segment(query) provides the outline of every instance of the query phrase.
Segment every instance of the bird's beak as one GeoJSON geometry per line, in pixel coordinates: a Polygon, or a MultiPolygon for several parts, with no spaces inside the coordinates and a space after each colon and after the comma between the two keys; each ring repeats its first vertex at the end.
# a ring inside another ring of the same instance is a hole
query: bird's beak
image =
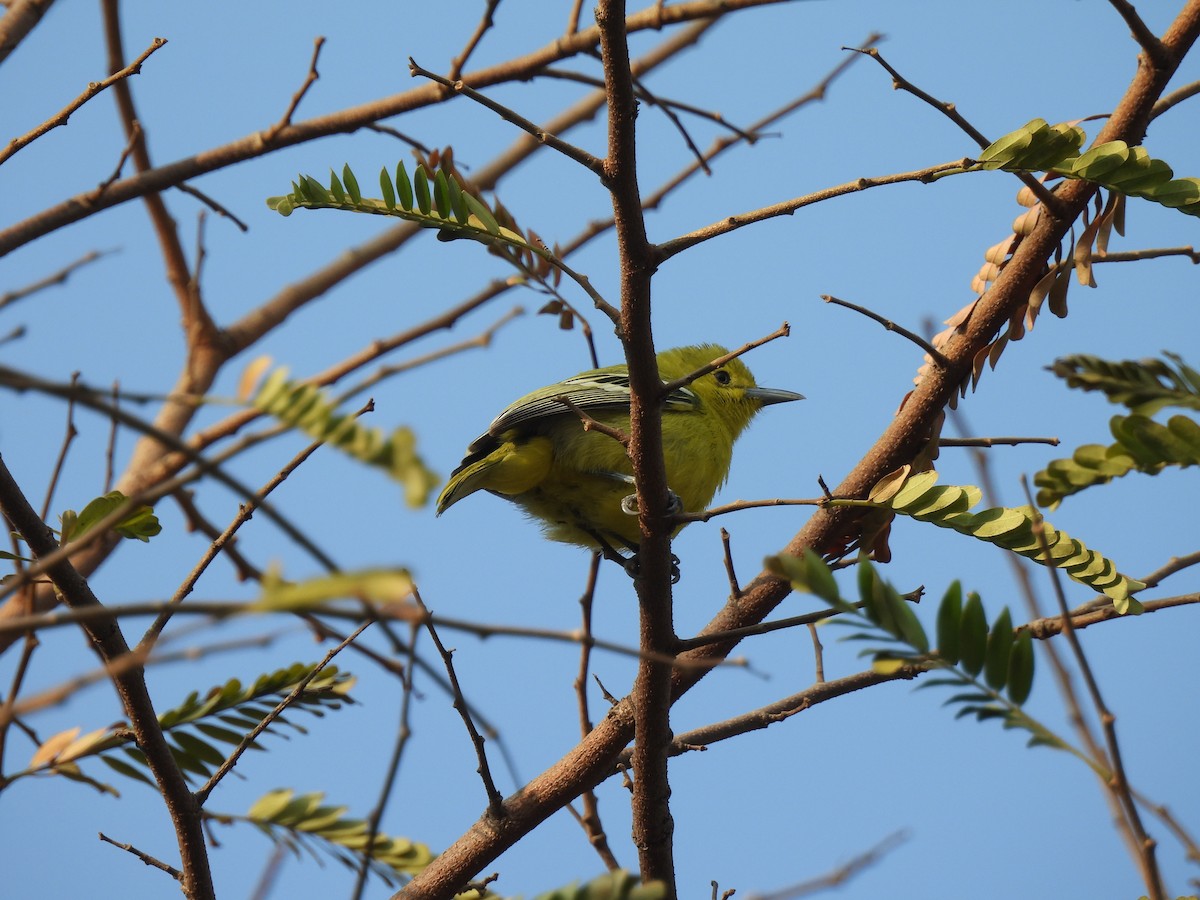
{"type": "Polygon", "coordinates": [[[745,396],[757,399],[763,406],[805,399],[804,395],[787,390],[758,387],[745,389],[745,396]]]}

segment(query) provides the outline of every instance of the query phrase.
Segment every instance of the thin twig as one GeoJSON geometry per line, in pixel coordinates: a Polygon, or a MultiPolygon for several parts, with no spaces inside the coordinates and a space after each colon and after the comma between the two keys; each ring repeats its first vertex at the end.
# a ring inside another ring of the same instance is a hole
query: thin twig
{"type": "Polygon", "coordinates": [[[98,832],[99,839],[132,854],[148,866],[159,869],[169,875],[178,882],[182,882],[183,876],[181,871],[134,847],[128,843],[121,843],[107,836],[102,832],[98,832]]]}
{"type": "Polygon", "coordinates": [[[786,321],[781,324],[780,328],[761,338],[745,343],[736,349],[721,356],[711,361],[705,365],[675,380],[664,383],[661,392],[662,396],[666,397],[673,392],[689,385],[696,380],[722,367],[732,360],[772,341],[790,336],[790,324],[786,321]]]}
{"type": "Polygon", "coordinates": [[[938,447],[979,447],[988,448],[1001,445],[1012,446],[1017,446],[1025,444],[1041,444],[1057,446],[1062,442],[1056,437],[1026,437],[1008,436],[1003,437],[948,438],[940,437],[938,441],[938,447]]]}
{"type": "Polygon", "coordinates": [[[314,38],[314,47],[308,70],[305,79],[300,87],[294,94],[282,118],[271,127],[260,133],[260,138],[263,145],[270,145],[284,128],[291,126],[293,116],[307,92],[319,77],[317,66],[321,50],[326,39],[322,36],[314,38]]]}
{"type": "Polygon", "coordinates": [[[724,235],[751,224],[785,215],[791,215],[802,208],[842,196],[882,186],[911,182],[930,183],[935,180],[939,173],[971,167],[975,162],[968,158],[935,165],[913,171],[875,177],[865,177],[768,206],[725,217],[714,223],[657,245],[657,258],[661,262],[705,241],[724,235]]]}
{"type": "Polygon", "coordinates": [[[1126,0],[1109,0],[1110,4],[1124,20],[1129,27],[1133,38],[1153,61],[1161,64],[1164,60],[1167,52],[1162,42],[1146,24],[1137,12],[1134,6],[1126,0]]]}
{"type": "Polygon", "coordinates": [[[197,790],[194,795],[197,804],[202,808],[212,791],[229,772],[235,767],[241,756],[270,725],[303,693],[314,678],[347,646],[366,630],[373,623],[369,620],[363,623],[335,647],[331,649],[319,663],[247,734],[202,787],[197,790]]]}
{"type": "MultiPolygon", "coordinates": [[[[602,555],[593,551],[585,590],[579,601],[582,615],[581,628],[582,634],[579,670],[574,685],[578,701],[581,734],[584,738],[593,728],[588,706],[588,696],[589,670],[592,646],[591,637],[592,608],[602,555]]],[[[582,813],[578,817],[590,844],[594,848],[609,871],[616,871],[621,867],[610,847],[599,812],[598,800],[594,790],[588,789],[581,794],[582,813]]]]}
{"type": "MultiPolygon", "coordinates": [[[[753,145],[765,135],[753,129],[744,129],[730,122],[719,112],[707,109],[682,101],[651,94],[639,78],[635,83],[639,98],[651,104],[664,109],[679,110],[710,121],[727,130],[749,145],[753,145]]],[[[549,77],[603,88],[603,80],[583,73],[549,68],[540,73],[541,77],[549,77]]],[[[708,171],[708,162],[711,157],[708,153],[702,153],[691,145],[697,157],[696,164],[704,171],[708,171]]]]}
{"type": "Polygon", "coordinates": [[[410,725],[410,710],[414,692],[413,677],[415,669],[416,645],[421,630],[414,622],[410,629],[410,637],[406,651],[410,664],[405,667],[402,679],[402,693],[397,734],[378,798],[367,819],[368,825],[367,840],[361,852],[362,857],[357,871],[352,900],[361,900],[365,887],[374,845],[389,798],[395,785],[401,759],[412,733],[410,725]]]}
{"type": "Polygon", "coordinates": [[[749,894],[745,900],[793,900],[840,887],[866,869],[876,864],[888,853],[909,839],[907,830],[900,830],[886,837],[874,846],[826,874],[777,891],[765,894],[749,894]]]}
{"type": "MultiPolygon", "coordinates": [[[[1139,853],[1138,857],[1143,877],[1152,900],[1163,900],[1165,895],[1155,855],[1156,842],[1146,834],[1125,770],[1115,727],[1116,718],[1106,705],[1093,672],[1079,641],[1056,567],[1046,567],[1059,608],[1065,636],[1070,646],[1094,707],[1100,719],[1113,777],[1108,787],[1118,797],[1124,816],[1123,823],[1131,832],[1132,840],[1139,853]]],[[[1044,521],[1037,511],[1027,479],[1021,479],[1029,507],[1034,510],[1033,534],[1037,539],[1044,557],[1049,558],[1050,549],[1046,539],[1044,521]]]]}
{"type": "Polygon", "coordinates": [[[82,106],[95,96],[114,84],[140,72],[142,64],[155,52],[168,42],[163,38],[155,38],[150,45],[134,62],[99,82],[92,82],[81,94],[54,116],[24,135],[12,139],[5,148],[0,149],[0,165],[29,144],[54,128],[66,125],[71,115],[82,106]]]}
{"type": "Polygon", "coordinates": [[[209,538],[211,542],[224,541],[222,552],[234,568],[239,581],[244,582],[248,581],[259,582],[263,576],[263,571],[245,558],[237,548],[235,540],[223,537],[223,532],[204,516],[195,502],[193,490],[181,488],[171,495],[182,511],[189,531],[197,531],[209,538]]]}
{"type": "Polygon", "coordinates": [[[831,295],[820,295],[823,301],[847,308],[857,312],[875,321],[884,326],[886,330],[894,332],[908,339],[926,352],[942,369],[949,369],[950,364],[946,357],[929,342],[910,330],[875,312],[857,304],[837,298],[831,295]]]}
{"type": "Polygon", "coordinates": [[[451,72],[448,76],[450,81],[456,81],[460,78],[463,68],[484,35],[494,24],[493,15],[501,0],[486,0],[485,11],[475,31],[469,39],[462,52],[452,60],[451,72]]]}
{"type": "Polygon", "coordinates": [[[477,772],[483,782],[488,800],[488,814],[494,820],[498,821],[504,817],[504,806],[503,797],[496,788],[487,759],[484,739],[476,729],[466,701],[463,695],[453,666],[452,651],[448,651],[438,636],[433,617],[414,589],[414,598],[424,613],[424,624],[442,658],[453,692],[453,706],[462,719],[475,749],[478,762],[477,772]]]}
{"type": "MultiPolygon", "coordinates": [[[[35,633],[29,631],[26,635],[8,692],[0,706],[0,762],[4,759],[8,730],[18,714],[16,710],[16,699],[22,688],[33,654],[41,643],[35,633]]],[[[0,784],[4,784],[8,779],[0,772],[0,784]]]]}
{"type": "Polygon", "coordinates": [[[111,174],[84,197],[84,203],[95,204],[104,194],[120,177],[126,162],[134,152],[142,137],[141,124],[134,120],[125,145],[111,174]]]}
{"type": "MultiPolygon", "coordinates": [[[[179,607],[168,600],[116,604],[100,609],[53,610],[45,613],[9,617],[0,621],[0,637],[16,637],[28,631],[50,629],[114,618],[155,615],[170,611],[191,616],[208,616],[219,620],[262,611],[259,607],[239,601],[194,601],[179,607]]],[[[488,623],[449,618],[439,614],[436,621],[442,627],[475,635],[484,639],[499,636],[540,640],[578,645],[584,637],[579,632],[488,623]]],[[[428,616],[413,605],[395,604],[383,607],[372,607],[365,613],[361,606],[352,609],[322,607],[320,615],[360,622],[365,614],[382,623],[391,621],[424,623],[428,616]]],[[[663,663],[673,661],[674,657],[667,654],[654,655],[635,647],[593,636],[590,641],[594,648],[633,658],[646,658],[663,663]]],[[[745,660],[733,659],[695,663],[676,661],[683,668],[695,665],[710,666],[745,667],[745,660]]]]}
{"type": "Polygon", "coordinates": [[[824,507],[828,505],[828,496],[818,498],[773,498],[747,501],[743,500],[736,501],[699,512],[689,513],[685,512],[675,514],[673,518],[676,522],[684,523],[697,522],[706,522],[716,517],[748,509],[788,506],[811,506],[824,507]]]}
{"type": "Polygon", "coordinates": [[[576,34],[579,28],[579,24],[583,0],[573,0],[566,31],[566,35],[569,36],[576,34]]]}
{"type": "Polygon", "coordinates": [[[431,152],[431,148],[427,145],[410,136],[405,134],[397,129],[377,123],[366,124],[365,129],[394,137],[418,151],[424,156],[429,156],[431,152]]]}
{"type": "MultiPolygon", "coordinates": [[[[64,466],[70,446],[78,435],[74,422],[75,403],[73,398],[68,400],[65,433],[47,488],[40,514],[40,518],[44,521],[48,518],[53,496],[64,466]]],[[[73,371],[71,377],[71,384],[75,387],[81,374],[77,371],[73,371]]]]}
{"type": "Polygon", "coordinates": [[[23,287],[0,294],[0,310],[15,302],[51,286],[65,284],[72,273],[76,270],[102,257],[117,252],[114,250],[92,250],[76,260],[68,264],[56,272],[23,287]]]}
{"type": "Polygon", "coordinates": [[[1151,110],[1150,117],[1151,121],[1180,103],[1200,93],[1200,79],[1183,86],[1159,99],[1151,110]]]}
{"type": "Polygon", "coordinates": [[[629,435],[620,428],[608,425],[597,420],[581,408],[568,395],[564,394],[554,397],[555,401],[562,404],[579,417],[585,431],[593,431],[607,436],[618,442],[628,451],[630,440],[629,435]]]}
{"type": "Polygon", "coordinates": [[[601,160],[579,147],[573,145],[544,130],[529,120],[521,116],[513,110],[500,104],[468,86],[461,80],[450,80],[419,66],[412,57],[409,57],[410,74],[414,77],[421,77],[461,94],[489,109],[534,137],[540,142],[584,166],[597,175],[603,176],[603,164],[601,160]]]}
{"type": "MultiPolygon", "coordinates": [[[[863,49],[844,47],[842,49],[864,54],[876,60],[893,78],[893,88],[906,91],[934,108],[946,116],[983,149],[989,146],[991,142],[959,113],[954,103],[937,99],[906,79],[882,57],[877,48],[863,49]]],[[[1052,192],[1039,180],[1031,174],[1023,172],[1013,172],[1030,189],[1037,198],[1051,210],[1058,211],[1058,204],[1052,192]]]]}
{"type": "Polygon", "coordinates": [[[174,186],[179,190],[196,198],[222,217],[228,219],[243,232],[248,232],[249,226],[227,208],[206,194],[186,183],[182,182],[174,186]]]}
{"type": "Polygon", "coordinates": [[[736,573],[732,556],[730,534],[723,526],[719,531],[723,549],[723,557],[726,574],[730,589],[730,599],[735,601],[741,592],[741,588],[736,573]]]}
{"type": "MultiPolygon", "coordinates": [[[[115,474],[115,465],[116,445],[119,427],[119,423],[115,415],[109,417],[108,437],[105,449],[105,462],[104,490],[107,494],[112,490],[115,474]]],[[[113,410],[119,409],[120,399],[120,381],[114,380],[111,393],[111,405],[113,410]]]]}

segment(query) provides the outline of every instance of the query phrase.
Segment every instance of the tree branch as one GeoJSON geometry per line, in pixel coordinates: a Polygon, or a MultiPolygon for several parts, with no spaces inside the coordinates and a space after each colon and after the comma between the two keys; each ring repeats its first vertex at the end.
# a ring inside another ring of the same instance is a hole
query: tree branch
{"type": "MultiPolygon", "coordinates": [[[[140,749],[144,754],[164,800],[173,825],[182,860],[183,890],[190,900],[215,899],[199,809],[159,725],[141,666],[121,667],[112,674],[113,682],[140,749]]],[[[57,550],[54,535],[31,507],[0,457],[0,508],[14,529],[21,534],[33,555],[39,559],[57,550]]],[[[86,580],[64,559],[49,567],[47,574],[68,604],[75,609],[103,609],[86,580]]],[[[115,619],[106,616],[83,626],[94,649],[106,664],[114,664],[128,656],[130,650],[115,619]]]]}
{"type": "MultiPolygon", "coordinates": [[[[951,398],[957,396],[962,377],[970,371],[970,361],[1027,298],[1073,220],[1089,202],[1094,189],[1080,182],[1062,186],[1060,201],[1071,217],[1043,216],[1040,224],[1023,240],[1017,252],[980,303],[965,330],[942,349],[954,368],[949,372],[937,371],[918,385],[903,408],[872,449],[854,467],[837,491],[839,496],[861,496],[885,474],[907,461],[919,450],[931,424],[951,398]]],[[[504,802],[507,814],[502,827],[495,828],[485,819],[475,824],[399,894],[406,900],[431,900],[450,897],[470,877],[583,790],[605,777],[634,732],[633,704],[628,700],[617,703],[591,734],[556,763],[504,802]]],[[[1174,71],[1174,64],[1163,67],[1141,66],[1096,143],[1122,138],[1131,144],[1140,142],[1151,107],[1174,71]]],[[[791,592],[788,583],[764,571],[745,588],[735,603],[728,603],[702,632],[709,633],[757,624],[791,592]]],[[[833,546],[853,533],[854,519],[844,511],[819,510],[785,548],[797,556],[805,549],[833,546]]],[[[1190,0],[1163,38],[1176,61],[1194,44],[1200,29],[1200,2],[1190,0]]],[[[717,659],[726,657],[736,642],[725,642],[685,653],[682,660],[717,659]]],[[[676,670],[673,684],[676,699],[703,678],[701,672],[676,670]]]]}

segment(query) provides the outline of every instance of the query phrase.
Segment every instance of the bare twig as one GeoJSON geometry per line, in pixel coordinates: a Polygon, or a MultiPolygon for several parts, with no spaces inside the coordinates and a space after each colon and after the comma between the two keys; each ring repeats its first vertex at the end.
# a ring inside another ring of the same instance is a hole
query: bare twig
{"type": "MultiPolygon", "coordinates": [[[[740,140],[752,145],[764,136],[760,132],[752,129],[744,129],[730,122],[719,112],[707,109],[682,101],[652,94],[645,88],[641,79],[636,79],[635,84],[639,98],[661,108],[686,112],[714,123],[730,132],[740,140]]],[[[591,85],[603,88],[603,80],[578,72],[556,69],[547,69],[540,73],[540,77],[547,77],[591,85]]],[[[691,145],[698,158],[695,164],[707,172],[710,155],[702,153],[691,145]]]]}
{"type": "MultiPolygon", "coordinates": [[[[68,399],[66,427],[63,441],[48,483],[40,515],[43,521],[47,519],[55,490],[62,472],[70,446],[78,435],[74,422],[74,398],[68,399]]],[[[76,371],[71,374],[71,385],[76,386],[80,373],[76,371]]]]}
{"type": "Polygon", "coordinates": [[[886,330],[894,332],[908,339],[929,354],[933,361],[943,368],[947,368],[949,364],[944,355],[929,342],[915,333],[887,318],[863,306],[828,295],[820,295],[823,301],[847,308],[857,312],[881,324],[886,330]]]}
{"type": "Polygon", "coordinates": [[[418,65],[413,58],[409,57],[410,72],[413,77],[421,77],[465,96],[485,107],[530,134],[540,142],[584,166],[597,175],[603,175],[603,166],[601,161],[581,148],[573,145],[561,139],[521,116],[513,110],[500,104],[468,86],[463,80],[453,80],[445,78],[418,65]]]}
{"type": "Polygon", "coordinates": [[[936,165],[913,171],[876,177],[865,177],[765,207],[726,217],[712,224],[657,245],[657,259],[664,261],[694,246],[751,224],[784,215],[791,215],[801,208],[842,196],[881,186],[910,182],[931,183],[940,172],[970,167],[975,162],[968,158],[936,165]]]}
{"type": "Polygon", "coordinates": [[[340,643],[329,651],[321,661],[249,732],[244,736],[239,744],[205,783],[194,795],[196,804],[202,808],[212,791],[220,782],[236,765],[241,756],[255,741],[306,689],[311,682],[331,661],[339,653],[372,624],[369,620],[364,622],[340,643]]]}
{"type": "MultiPolygon", "coordinates": [[[[574,685],[578,701],[581,735],[585,737],[594,728],[588,709],[588,691],[590,659],[592,647],[591,636],[592,606],[602,557],[600,553],[593,552],[588,577],[584,592],[580,599],[582,616],[581,629],[583,637],[581,641],[580,664],[574,685]]],[[[610,872],[621,868],[611,849],[599,813],[598,800],[594,790],[588,789],[581,794],[582,812],[578,817],[591,845],[596,851],[610,872]]]]}
{"type": "Polygon", "coordinates": [[[1151,121],[1180,103],[1200,93],[1200,79],[1185,85],[1166,95],[1156,102],[1150,114],[1151,121]]]}
{"type": "Polygon", "coordinates": [[[1056,437],[1027,437],[1008,436],[1002,437],[948,438],[939,438],[938,447],[979,447],[988,448],[1001,445],[1012,446],[1027,444],[1041,444],[1057,446],[1062,442],[1056,437]]]}
{"type": "Polygon", "coordinates": [[[745,900],[793,900],[842,886],[864,870],[876,864],[886,855],[909,838],[908,831],[900,830],[886,837],[874,846],[825,875],[766,894],[749,894],[745,900]]]}
{"type": "Polygon", "coordinates": [[[664,397],[725,365],[730,361],[772,341],[790,336],[790,324],[786,321],[781,324],[779,329],[761,338],[746,343],[734,350],[719,357],[690,373],[673,381],[664,383],[660,393],[664,397]]]}
{"type": "Polygon", "coordinates": [[[825,679],[823,664],[823,647],[817,630],[816,623],[809,623],[807,626],[809,631],[814,653],[815,673],[815,679],[816,683],[823,683],[825,679]]]}
{"type": "Polygon", "coordinates": [[[93,250],[48,276],[23,287],[0,294],[0,310],[15,302],[51,286],[65,284],[72,273],[76,270],[106,255],[116,252],[115,250],[105,250],[101,251],[93,250]]]}
{"type": "Polygon", "coordinates": [[[370,123],[364,127],[368,130],[394,137],[418,151],[424,156],[429,156],[431,152],[431,148],[414,138],[394,128],[376,123],[370,123]]]}
{"type": "Polygon", "coordinates": [[[1133,4],[1125,0],[1109,0],[1110,4],[1128,25],[1134,39],[1151,59],[1160,64],[1165,62],[1166,49],[1163,43],[1151,30],[1137,12],[1133,4]]]}
{"type": "Polygon", "coordinates": [[[819,498],[798,498],[794,499],[778,498],[745,501],[741,500],[708,509],[703,511],[691,513],[684,512],[675,514],[673,518],[677,522],[706,522],[716,517],[748,509],[787,506],[813,506],[822,507],[827,506],[830,498],[821,497],[819,498]]]}
{"type": "MultiPolygon", "coordinates": [[[[843,49],[865,54],[876,60],[893,78],[893,88],[906,91],[934,108],[946,116],[983,149],[989,146],[991,142],[958,112],[955,103],[939,100],[906,79],[882,57],[877,48],[862,49],[845,47],[843,49]]],[[[1029,188],[1038,199],[1049,208],[1058,211],[1058,206],[1053,194],[1041,181],[1031,174],[1022,172],[1015,172],[1014,174],[1029,188]]]]}
{"type": "Polygon", "coordinates": [[[12,139],[7,146],[0,150],[0,165],[26,146],[52,129],[65,125],[73,113],[95,96],[114,84],[140,72],[142,64],[155,52],[166,44],[166,39],[156,37],[147,49],[132,63],[99,82],[93,82],[76,98],[58,113],[29,132],[12,139]]]}
{"type": "Polygon", "coordinates": [[[720,530],[720,536],[722,544],[724,564],[727,578],[730,588],[730,599],[734,600],[741,594],[741,588],[736,573],[732,556],[730,534],[723,526],[720,530]]]}
{"type": "Polygon", "coordinates": [[[183,873],[179,870],[136,848],[130,844],[118,842],[101,832],[97,834],[99,839],[132,854],[146,865],[163,871],[179,882],[183,882],[183,873]]]}
{"type": "Polygon", "coordinates": [[[593,431],[607,436],[618,442],[628,451],[630,440],[630,436],[618,427],[608,425],[597,420],[581,408],[568,396],[564,394],[554,397],[555,401],[562,404],[579,417],[585,431],[593,431]]]}
{"type": "MultiPolygon", "coordinates": [[[[109,423],[108,438],[105,449],[105,465],[104,490],[106,494],[112,490],[115,470],[115,463],[116,445],[119,427],[119,422],[115,416],[109,416],[109,423]]],[[[118,410],[121,398],[119,381],[114,380],[111,393],[111,406],[113,410],[118,410]]]]}
{"type": "Polygon", "coordinates": [[[452,60],[451,70],[448,76],[449,81],[456,81],[460,78],[463,68],[484,35],[494,24],[493,16],[501,0],[485,0],[485,11],[475,31],[468,40],[462,52],[452,60]]]}
{"type": "MultiPolygon", "coordinates": [[[[9,690],[0,706],[0,762],[4,759],[8,730],[18,714],[16,707],[16,699],[21,690],[33,655],[40,643],[35,633],[29,632],[26,636],[13,676],[9,690]]],[[[8,780],[0,771],[0,786],[8,780]]]]}
{"type": "Polygon", "coordinates": [[[292,124],[292,118],[307,92],[319,77],[317,66],[321,50],[325,41],[324,36],[319,36],[314,39],[314,47],[308,70],[305,78],[299,89],[294,93],[288,106],[280,120],[260,134],[261,143],[268,146],[272,144],[280,133],[292,124]]]}
{"type": "MultiPolygon", "coordinates": [[[[1130,831],[1133,844],[1138,852],[1137,857],[1151,900],[1163,900],[1165,894],[1155,854],[1156,843],[1145,831],[1124,767],[1122,755],[1115,727],[1116,718],[1106,705],[1089,663],[1076,634],[1074,625],[1056,568],[1046,567],[1059,608],[1065,636],[1070,646],[1094,707],[1100,719],[1113,778],[1108,787],[1118,799],[1124,815],[1123,823],[1130,831]]],[[[1035,511],[1033,533],[1040,545],[1042,554],[1048,558],[1050,549],[1046,540],[1044,522],[1037,510],[1027,480],[1022,480],[1029,507],[1035,511]]]]}
{"type": "Polygon", "coordinates": [[[228,219],[243,232],[248,232],[249,226],[233,213],[214,199],[201,191],[186,183],[181,183],[174,186],[179,190],[194,197],[199,200],[219,215],[228,219]]]}
{"type": "Polygon", "coordinates": [[[367,840],[362,850],[362,858],[357,871],[352,900],[359,900],[363,896],[375,841],[378,835],[381,821],[396,780],[401,760],[411,734],[410,720],[410,709],[414,691],[413,676],[416,666],[416,645],[421,630],[414,622],[410,629],[410,638],[406,651],[410,664],[405,668],[402,678],[402,692],[397,733],[388,767],[383,779],[378,799],[368,816],[368,829],[367,840]]]}
{"type": "Polygon", "coordinates": [[[433,617],[414,590],[414,597],[424,613],[424,624],[442,658],[453,692],[453,706],[462,719],[475,749],[478,762],[477,772],[483,782],[488,800],[488,814],[495,822],[504,819],[504,806],[503,797],[498,791],[492,778],[486,754],[484,738],[480,735],[475,726],[466,701],[463,695],[453,666],[452,651],[447,650],[438,636],[433,617]]]}
{"type": "Polygon", "coordinates": [[[135,148],[143,136],[140,124],[135,120],[132,124],[125,144],[115,166],[109,176],[99,183],[95,189],[85,196],[84,201],[89,204],[95,204],[104,194],[120,177],[126,162],[134,152],[135,148]]]}

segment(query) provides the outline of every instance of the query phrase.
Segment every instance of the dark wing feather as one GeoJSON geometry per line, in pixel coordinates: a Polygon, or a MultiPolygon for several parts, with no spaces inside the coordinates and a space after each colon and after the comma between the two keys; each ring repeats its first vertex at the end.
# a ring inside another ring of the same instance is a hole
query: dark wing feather
{"type": "MultiPolygon", "coordinates": [[[[629,377],[625,372],[592,371],[569,378],[559,383],[541,388],[522,397],[503,410],[490,425],[487,432],[471,443],[467,453],[475,454],[495,446],[495,437],[514,427],[575,413],[558,398],[567,397],[580,411],[628,410],[630,405],[629,377]]],[[[690,410],[698,408],[698,399],[694,392],[685,387],[673,391],[666,399],[663,409],[690,410]]]]}

